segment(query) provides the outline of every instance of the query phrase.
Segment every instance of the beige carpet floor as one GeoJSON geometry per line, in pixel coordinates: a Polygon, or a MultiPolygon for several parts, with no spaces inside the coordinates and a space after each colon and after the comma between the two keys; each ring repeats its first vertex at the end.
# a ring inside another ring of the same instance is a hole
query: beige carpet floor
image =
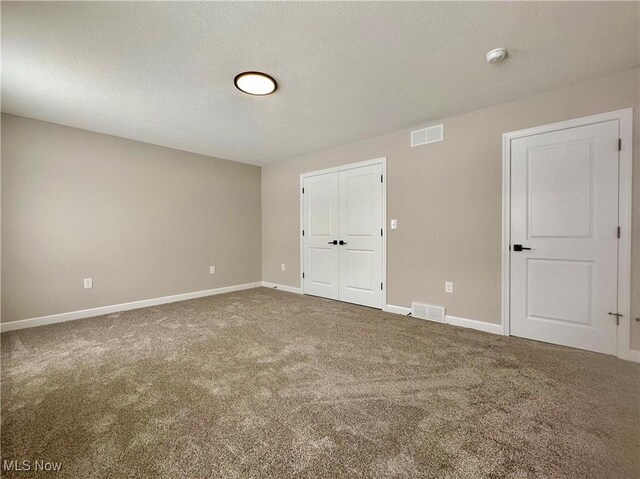
{"type": "Polygon", "coordinates": [[[319,477],[478,478],[558,478],[637,479],[640,474],[640,366],[603,355],[442,325],[347,304],[262,288],[2,334],[1,459],[63,462],[60,473],[5,472],[2,477],[131,478],[319,477]]]}

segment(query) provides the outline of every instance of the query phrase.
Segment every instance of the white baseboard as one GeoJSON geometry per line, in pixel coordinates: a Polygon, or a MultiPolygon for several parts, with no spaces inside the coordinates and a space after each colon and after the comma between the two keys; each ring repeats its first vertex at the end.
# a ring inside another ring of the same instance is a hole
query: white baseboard
{"type": "MultiPolygon", "coordinates": [[[[503,329],[501,324],[496,324],[480,321],[456,317],[447,315],[445,318],[445,324],[473,329],[499,335],[503,335],[503,329]]],[[[410,308],[392,305],[387,305],[383,309],[384,311],[405,316],[413,310],[410,308]]]]}
{"type": "Polygon", "coordinates": [[[263,287],[281,290],[282,291],[294,293],[298,294],[302,294],[302,292],[301,288],[300,288],[268,282],[264,282],[263,280],[262,285],[263,287]]]}
{"type": "MultiPolygon", "coordinates": [[[[445,318],[445,324],[461,327],[473,329],[489,333],[500,335],[504,335],[503,325],[452,316],[447,315],[445,318]]],[[[621,352],[617,357],[621,359],[640,363],[640,350],[626,349],[621,352]]],[[[383,309],[384,311],[405,316],[411,312],[411,308],[392,305],[386,305],[383,309]]]]}
{"type": "Polygon", "coordinates": [[[501,335],[505,334],[504,333],[502,324],[489,323],[482,321],[480,321],[462,318],[447,315],[445,318],[445,323],[450,325],[473,329],[494,334],[501,335]]]}
{"type": "Polygon", "coordinates": [[[405,316],[412,312],[412,310],[413,309],[404,307],[392,305],[387,305],[382,309],[385,311],[390,313],[403,315],[405,316]]]}
{"type": "Polygon", "coordinates": [[[262,282],[249,283],[193,292],[137,301],[82,310],[9,322],[4,323],[0,323],[0,332],[3,332],[27,328],[62,322],[109,314],[120,311],[125,311],[163,304],[238,291],[248,289],[256,288],[262,286],[262,282]]]}

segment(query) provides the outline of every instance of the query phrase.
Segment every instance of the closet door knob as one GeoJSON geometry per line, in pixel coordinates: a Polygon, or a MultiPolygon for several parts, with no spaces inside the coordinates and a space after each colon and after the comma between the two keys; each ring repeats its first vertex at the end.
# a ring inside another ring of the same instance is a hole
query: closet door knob
{"type": "Polygon", "coordinates": [[[336,240],[332,240],[334,241],[329,241],[328,244],[337,245],[338,243],[338,241],[336,240]]]}
{"type": "Polygon", "coordinates": [[[339,241],[339,245],[346,245],[347,243],[345,241],[341,240],[339,241]]]}

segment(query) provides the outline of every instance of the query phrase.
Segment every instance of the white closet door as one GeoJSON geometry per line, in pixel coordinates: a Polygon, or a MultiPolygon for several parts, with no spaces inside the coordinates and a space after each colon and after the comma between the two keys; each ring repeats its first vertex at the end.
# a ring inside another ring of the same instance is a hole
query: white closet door
{"type": "Polygon", "coordinates": [[[383,194],[381,178],[383,165],[378,164],[370,166],[346,170],[339,173],[339,239],[343,244],[339,244],[339,300],[378,308],[382,308],[382,240],[383,194]]]}
{"type": "Polygon", "coordinates": [[[523,337],[610,354],[616,353],[616,317],[611,314],[617,313],[618,187],[618,121],[600,123],[521,138],[512,141],[511,176],[511,334],[523,337]]]}
{"type": "Polygon", "coordinates": [[[303,197],[304,217],[303,230],[304,290],[305,294],[315,295],[335,299],[339,298],[339,259],[338,246],[332,242],[339,239],[339,223],[338,219],[339,199],[339,172],[305,178],[303,183],[304,191],[303,197]]]}

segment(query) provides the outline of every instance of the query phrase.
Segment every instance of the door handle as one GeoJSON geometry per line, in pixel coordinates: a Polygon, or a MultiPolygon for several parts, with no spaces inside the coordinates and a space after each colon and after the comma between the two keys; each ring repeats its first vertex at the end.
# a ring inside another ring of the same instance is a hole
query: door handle
{"type": "Polygon", "coordinates": [[[524,247],[520,244],[514,244],[513,247],[513,251],[517,252],[525,250],[530,250],[533,248],[528,247],[524,247]]]}
{"type": "Polygon", "coordinates": [[[341,240],[339,241],[339,245],[346,245],[347,243],[345,241],[341,240]]]}
{"type": "Polygon", "coordinates": [[[608,311],[608,315],[616,317],[616,325],[619,325],[620,323],[620,318],[624,316],[623,315],[619,313],[609,312],[608,311]]]}
{"type": "Polygon", "coordinates": [[[337,245],[338,243],[338,241],[336,240],[332,240],[334,241],[329,241],[328,244],[333,245],[337,245]]]}

